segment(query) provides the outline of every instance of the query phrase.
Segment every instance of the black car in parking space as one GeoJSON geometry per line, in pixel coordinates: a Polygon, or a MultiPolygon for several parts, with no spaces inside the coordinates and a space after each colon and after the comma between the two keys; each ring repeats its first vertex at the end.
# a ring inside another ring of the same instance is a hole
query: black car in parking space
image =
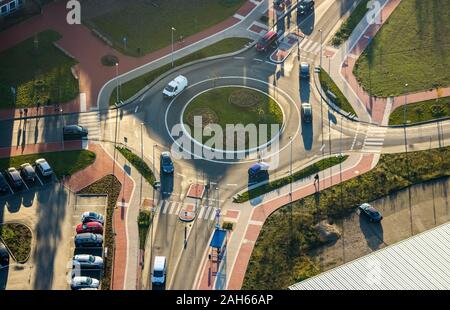
{"type": "Polygon", "coordinates": [[[17,189],[20,189],[23,185],[23,181],[18,170],[12,167],[6,170],[6,175],[12,186],[13,187],[17,189]]]}
{"type": "Polygon", "coordinates": [[[76,248],[83,247],[102,247],[103,241],[103,236],[99,234],[87,233],[84,233],[76,235],[74,240],[76,248]]]}
{"type": "Polygon", "coordinates": [[[88,136],[88,129],[78,125],[69,125],[63,127],[63,136],[64,140],[79,140],[84,138],[88,136]]]}
{"type": "Polygon", "coordinates": [[[20,170],[22,178],[26,181],[34,182],[36,178],[36,173],[33,167],[28,163],[25,163],[20,166],[20,170]]]}
{"type": "Polygon", "coordinates": [[[2,173],[0,173],[0,193],[8,193],[9,191],[9,186],[6,180],[6,179],[2,173]]]}
{"type": "Polygon", "coordinates": [[[314,6],[315,4],[314,0],[301,0],[303,1],[299,1],[299,3],[297,7],[297,11],[298,15],[304,15],[308,14],[312,11],[314,10],[314,6]]]}

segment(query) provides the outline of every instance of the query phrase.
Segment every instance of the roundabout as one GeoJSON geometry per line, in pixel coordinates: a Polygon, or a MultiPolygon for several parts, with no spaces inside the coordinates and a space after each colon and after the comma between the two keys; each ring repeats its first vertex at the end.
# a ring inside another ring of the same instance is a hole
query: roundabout
{"type": "Polygon", "coordinates": [[[293,138],[300,132],[300,112],[295,102],[290,95],[281,89],[263,80],[238,76],[228,76],[200,81],[190,86],[183,92],[169,103],[165,113],[165,128],[173,141],[172,150],[185,159],[203,159],[218,163],[243,163],[255,161],[259,159],[268,160],[288,146],[289,136],[293,138]],[[229,130],[233,128],[237,132],[227,131],[227,125],[229,130]],[[244,133],[238,132],[243,129],[244,133]]]}

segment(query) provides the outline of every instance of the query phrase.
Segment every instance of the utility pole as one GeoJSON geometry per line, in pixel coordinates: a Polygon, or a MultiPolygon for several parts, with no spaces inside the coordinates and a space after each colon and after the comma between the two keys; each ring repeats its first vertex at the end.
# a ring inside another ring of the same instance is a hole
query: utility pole
{"type": "Polygon", "coordinates": [[[292,185],[293,181],[292,176],[292,136],[289,137],[290,143],[290,171],[289,169],[290,177],[290,191],[289,193],[290,199],[292,202],[292,185]]]}
{"type": "Polygon", "coordinates": [[[174,31],[176,31],[176,30],[172,25],[171,30],[171,57],[172,69],[174,66],[174,31]]]}

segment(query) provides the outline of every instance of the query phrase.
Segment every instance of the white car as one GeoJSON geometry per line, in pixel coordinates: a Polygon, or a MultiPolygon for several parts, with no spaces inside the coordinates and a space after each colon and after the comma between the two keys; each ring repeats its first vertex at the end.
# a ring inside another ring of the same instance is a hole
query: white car
{"type": "Polygon", "coordinates": [[[73,267],[76,268],[77,266],[81,269],[91,269],[89,268],[96,269],[102,269],[103,267],[103,260],[101,257],[97,256],[89,255],[85,254],[81,254],[79,255],[75,255],[72,261],[73,267]]]}
{"type": "Polygon", "coordinates": [[[166,86],[163,92],[164,97],[170,98],[174,97],[180,93],[188,86],[188,82],[187,78],[182,75],[179,75],[166,86]]]}
{"type": "Polygon", "coordinates": [[[45,159],[44,158],[40,158],[35,161],[36,166],[39,170],[43,176],[51,176],[53,173],[52,169],[45,159]]]}
{"type": "Polygon", "coordinates": [[[92,288],[96,289],[99,288],[100,282],[99,284],[99,280],[93,278],[82,276],[77,276],[73,278],[72,279],[71,284],[71,288],[75,290],[81,289],[92,288]]]}

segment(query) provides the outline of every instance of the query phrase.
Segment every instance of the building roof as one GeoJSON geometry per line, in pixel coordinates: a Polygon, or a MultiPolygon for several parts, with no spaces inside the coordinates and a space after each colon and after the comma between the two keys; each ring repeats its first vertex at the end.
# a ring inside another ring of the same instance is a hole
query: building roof
{"type": "Polygon", "coordinates": [[[411,290],[450,289],[450,222],[424,232],[345,264],[293,285],[288,288],[294,290],[391,290],[398,289],[411,290]]]}

